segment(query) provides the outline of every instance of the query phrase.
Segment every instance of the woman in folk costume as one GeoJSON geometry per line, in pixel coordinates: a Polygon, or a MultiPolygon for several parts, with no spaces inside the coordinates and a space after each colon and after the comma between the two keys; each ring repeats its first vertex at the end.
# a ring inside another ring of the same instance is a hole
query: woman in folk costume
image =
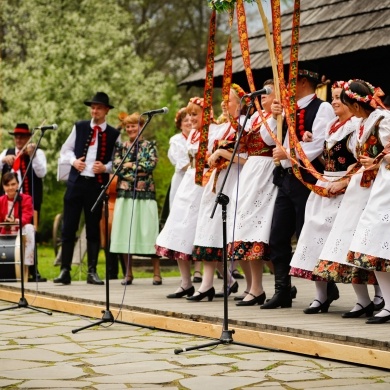
{"type": "MultiPolygon", "coordinates": [[[[2,178],[2,186],[5,194],[0,197],[0,222],[10,223],[10,225],[1,226],[0,234],[5,235],[17,235],[15,243],[15,248],[20,247],[20,238],[18,233],[19,229],[19,219],[21,215],[22,234],[26,237],[24,256],[24,262],[26,265],[30,265],[34,264],[35,236],[35,230],[33,224],[33,204],[31,196],[26,194],[20,193],[21,202],[17,201],[14,203],[19,185],[17,173],[11,172],[6,172],[2,178]]],[[[17,252],[15,256],[19,256],[17,252]]]]}
{"type": "MultiPolygon", "coordinates": [[[[262,122],[260,115],[257,111],[251,118],[249,130],[245,136],[244,140],[248,154],[248,158],[240,174],[239,181],[232,192],[231,207],[229,219],[229,232],[233,232],[231,238],[235,240],[229,243],[229,258],[242,261],[249,266],[249,274],[246,270],[246,266],[241,263],[245,272],[247,287],[242,297],[234,297],[239,301],[236,306],[250,306],[264,303],[266,295],[263,289],[262,280],[264,260],[268,260],[269,249],[268,245],[274,205],[277,193],[277,187],[272,183],[274,166],[272,154],[275,142],[262,122]],[[233,209],[237,203],[237,210],[233,209]]],[[[261,102],[263,114],[272,132],[276,133],[276,121],[272,118],[271,105],[275,97],[273,80],[268,80],[263,84],[273,89],[270,94],[261,96],[261,102]]]]}
{"type": "Polygon", "coordinates": [[[376,108],[376,100],[372,100],[375,93],[374,87],[361,80],[351,80],[344,84],[341,94],[341,100],[349,109],[354,116],[360,119],[357,137],[356,156],[359,163],[349,172],[353,174],[339,208],[335,221],[322,250],[317,264],[312,273],[327,280],[332,280],[336,282],[351,283],[357,296],[357,302],[350,312],[343,313],[342,318],[356,318],[364,315],[371,316],[374,310],[383,307],[383,299],[375,277],[373,273],[361,268],[353,267],[347,261],[347,255],[360,217],[369,198],[377,172],[377,170],[373,165],[374,160],[383,149],[383,144],[387,144],[390,140],[389,121],[384,119],[384,111],[376,108]],[[374,302],[372,302],[368,292],[367,284],[376,284],[374,302]]]}
{"type": "MultiPolygon", "coordinates": [[[[384,299],[384,305],[379,305],[380,312],[366,321],[369,324],[378,324],[386,322],[390,320],[390,246],[389,235],[390,211],[389,191],[390,187],[389,154],[386,154],[379,166],[379,170],[371,191],[367,204],[359,220],[354,236],[350,245],[347,262],[354,266],[360,267],[366,270],[374,272],[384,299]]],[[[384,153],[388,153],[388,149],[390,138],[390,111],[377,109],[371,115],[376,114],[376,118],[383,117],[380,123],[378,134],[382,144],[386,146],[384,153]]],[[[352,112],[356,111],[358,104],[355,102],[365,98],[365,96],[353,95],[354,90],[352,84],[350,89],[346,91],[346,100],[349,105],[352,112]]],[[[379,88],[375,92],[380,93],[379,88]]],[[[368,117],[366,124],[370,119],[368,117]]]]}
{"type": "MultiPolygon", "coordinates": [[[[190,161],[190,165],[187,170],[177,190],[174,203],[164,226],[157,238],[155,247],[157,255],[164,256],[177,261],[181,276],[181,284],[175,292],[168,295],[167,298],[180,298],[186,296],[192,296],[195,291],[191,280],[191,266],[193,245],[200,202],[204,188],[195,183],[195,175],[196,157],[198,150],[202,124],[202,114],[204,103],[203,99],[196,97],[192,97],[187,106],[187,111],[191,117],[192,129],[188,136],[186,145],[190,161]]],[[[209,130],[209,145],[212,145],[216,125],[211,124],[209,130]]]]}
{"type": "Polygon", "coordinates": [[[169,141],[168,157],[171,163],[174,167],[175,171],[172,177],[169,195],[169,207],[172,208],[174,197],[181,182],[190,163],[187,147],[187,142],[188,136],[192,128],[191,116],[189,114],[186,107],[182,107],[176,114],[175,119],[175,126],[180,132],[171,137],[169,141]]]}
{"type": "MultiPolygon", "coordinates": [[[[113,165],[116,170],[126,155],[125,160],[118,173],[117,198],[115,202],[112,227],[110,253],[122,253],[126,268],[126,274],[122,284],[131,285],[133,280],[132,265],[132,255],[154,255],[154,243],[158,233],[158,214],[157,203],[155,199],[155,188],[153,173],[158,161],[156,146],[154,141],[147,141],[142,137],[138,138],[138,143],[134,143],[145,122],[143,117],[136,112],[124,118],[125,130],[130,140],[116,145],[113,165]],[[128,149],[133,146],[129,154],[128,149]]],[[[152,258],[154,273],[152,285],[161,285],[159,258],[152,258]]]]}
{"type": "MultiPolygon", "coordinates": [[[[228,104],[223,103],[223,107],[227,112],[229,116],[229,121],[220,126],[212,153],[208,159],[210,169],[204,177],[204,180],[208,180],[203,192],[195,234],[193,256],[195,261],[203,261],[204,269],[202,283],[197,293],[186,299],[194,301],[200,301],[206,297],[211,301],[215,295],[215,290],[213,286],[214,274],[217,262],[222,262],[222,256],[223,238],[221,215],[221,208],[217,207],[213,220],[210,217],[215,205],[216,197],[220,190],[221,186],[226,174],[226,170],[234,147],[238,122],[243,123],[244,116],[240,115],[240,99],[245,93],[240,86],[236,84],[232,84],[230,90],[228,104]]],[[[239,153],[235,157],[228,177],[225,183],[224,194],[230,197],[242,166],[247,156],[239,153]]],[[[238,284],[231,274],[228,282],[230,286],[229,292],[238,292],[238,284]]]]}
{"type": "MultiPolygon", "coordinates": [[[[337,117],[330,122],[325,132],[325,137],[323,157],[325,166],[324,175],[328,182],[319,180],[315,185],[328,188],[329,197],[324,197],[314,192],[311,193],[306,204],[305,215],[305,222],[294,254],[290,264],[291,268],[289,275],[315,281],[316,295],[310,307],[304,310],[304,314],[315,314],[320,312],[327,313],[330,303],[339,297],[338,289],[334,283],[328,285],[327,280],[313,274],[313,269],[317,262],[325,242],[330,232],[340,206],[349,179],[337,180],[346,175],[348,167],[357,162],[354,153],[356,149],[356,138],[360,123],[360,119],[353,117],[347,106],[341,102],[340,97],[344,81],[338,81],[332,85],[332,106],[337,117]]],[[[302,139],[307,142],[311,142],[311,133],[307,132],[302,139]]]]}

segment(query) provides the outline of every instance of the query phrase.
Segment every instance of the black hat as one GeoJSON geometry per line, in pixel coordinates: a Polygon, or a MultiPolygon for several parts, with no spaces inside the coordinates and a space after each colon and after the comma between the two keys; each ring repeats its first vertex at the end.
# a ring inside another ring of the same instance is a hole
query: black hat
{"type": "Polygon", "coordinates": [[[29,129],[28,125],[25,123],[18,123],[15,128],[13,132],[8,132],[9,134],[14,136],[16,135],[20,135],[31,136],[32,134],[29,129]]]}
{"type": "Polygon", "coordinates": [[[113,110],[114,106],[110,105],[109,102],[109,97],[106,93],[102,92],[97,92],[95,96],[90,100],[88,100],[84,101],[84,104],[88,106],[91,106],[91,104],[101,104],[106,106],[113,110]]]}

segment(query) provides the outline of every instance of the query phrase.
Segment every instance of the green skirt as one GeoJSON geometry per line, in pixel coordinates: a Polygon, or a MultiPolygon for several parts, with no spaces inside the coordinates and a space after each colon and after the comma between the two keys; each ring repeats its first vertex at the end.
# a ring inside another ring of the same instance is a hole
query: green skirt
{"type": "Polygon", "coordinates": [[[159,233],[158,210],[156,201],[148,199],[134,199],[117,198],[115,203],[111,236],[110,252],[115,253],[122,253],[150,255],[155,255],[155,245],[156,239],[159,233]]]}

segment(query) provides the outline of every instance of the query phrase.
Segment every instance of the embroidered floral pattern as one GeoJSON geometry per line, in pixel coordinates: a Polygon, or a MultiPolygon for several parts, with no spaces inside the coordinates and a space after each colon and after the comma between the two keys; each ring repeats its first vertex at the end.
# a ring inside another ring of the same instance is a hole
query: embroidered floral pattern
{"type": "Polygon", "coordinates": [[[356,161],[352,153],[348,150],[347,145],[351,134],[349,134],[341,140],[336,143],[333,147],[328,149],[326,141],[325,140],[323,155],[325,163],[325,171],[331,172],[335,172],[346,171],[348,167],[356,161]]]}
{"type": "Polygon", "coordinates": [[[237,241],[239,242],[230,243],[228,246],[229,260],[242,260],[253,261],[258,260],[256,261],[262,260],[266,261],[270,260],[269,255],[269,245],[265,243],[261,242],[253,242],[237,241]]]}
{"type": "MultiPolygon", "coordinates": [[[[117,187],[118,193],[118,197],[132,198],[135,190],[135,199],[155,199],[155,186],[152,173],[156,166],[158,160],[157,155],[157,151],[155,146],[155,142],[150,142],[146,140],[140,140],[138,147],[133,148],[129,154],[125,158],[124,163],[132,162],[133,164],[130,168],[122,167],[119,173],[118,178],[119,178],[117,187]]],[[[126,154],[129,146],[128,143],[116,145],[115,156],[113,162],[114,170],[118,167],[123,158],[126,154]]]]}
{"type": "Polygon", "coordinates": [[[319,260],[313,271],[313,274],[323,278],[325,280],[343,283],[366,284],[376,284],[377,282],[373,272],[368,271],[363,269],[335,262],[322,260],[319,260]]]}
{"type": "Polygon", "coordinates": [[[192,259],[192,255],[176,251],[166,248],[156,245],[155,246],[156,250],[156,254],[159,256],[163,256],[168,258],[172,260],[182,260],[191,261],[192,259]]]}
{"type": "Polygon", "coordinates": [[[205,261],[209,262],[214,261],[222,261],[223,253],[222,248],[215,248],[199,246],[194,246],[193,253],[192,251],[193,260],[196,261],[205,261]]]}

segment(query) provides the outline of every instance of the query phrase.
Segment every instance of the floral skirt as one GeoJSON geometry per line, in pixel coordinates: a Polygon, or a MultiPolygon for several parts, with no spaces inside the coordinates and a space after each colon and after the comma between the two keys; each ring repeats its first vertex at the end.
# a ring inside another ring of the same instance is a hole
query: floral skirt
{"type": "Polygon", "coordinates": [[[348,265],[330,261],[320,260],[315,267],[313,271],[313,274],[322,278],[327,281],[333,281],[337,283],[367,284],[377,284],[377,281],[373,271],[369,271],[361,268],[355,267],[348,265]]]}
{"type": "Polygon", "coordinates": [[[183,260],[190,261],[192,260],[192,256],[193,255],[180,252],[163,247],[156,245],[155,244],[156,254],[159,256],[165,257],[172,260],[183,260]]]}
{"type": "Polygon", "coordinates": [[[214,248],[195,245],[192,254],[194,262],[195,261],[201,261],[210,262],[215,261],[222,262],[223,260],[223,252],[222,248],[214,248]]]}
{"type": "Polygon", "coordinates": [[[313,274],[313,271],[309,271],[304,269],[293,267],[290,268],[290,273],[288,273],[292,276],[301,278],[313,281],[326,281],[328,280],[323,278],[323,277],[316,275],[313,274]]]}
{"type": "Polygon", "coordinates": [[[347,261],[356,266],[356,267],[360,267],[368,270],[382,272],[390,272],[390,260],[380,258],[376,256],[369,255],[357,252],[349,251],[347,258],[347,261]]]}
{"type": "Polygon", "coordinates": [[[233,243],[229,243],[228,248],[229,260],[234,260],[261,261],[259,260],[270,261],[269,254],[269,245],[265,243],[261,242],[254,242],[236,241],[233,243]]]}

